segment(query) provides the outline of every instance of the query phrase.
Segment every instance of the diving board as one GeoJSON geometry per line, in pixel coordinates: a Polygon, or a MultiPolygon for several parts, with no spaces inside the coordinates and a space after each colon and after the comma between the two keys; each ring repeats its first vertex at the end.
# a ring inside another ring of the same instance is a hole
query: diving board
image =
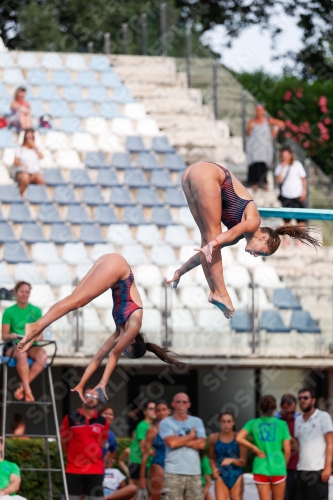
{"type": "Polygon", "coordinates": [[[259,207],[258,210],[261,216],[261,217],[274,218],[298,219],[309,220],[320,220],[333,221],[333,210],[325,209],[317,209],[303,208],[305,209],[291,208],[274,207],[267,208],[259,207]]]}

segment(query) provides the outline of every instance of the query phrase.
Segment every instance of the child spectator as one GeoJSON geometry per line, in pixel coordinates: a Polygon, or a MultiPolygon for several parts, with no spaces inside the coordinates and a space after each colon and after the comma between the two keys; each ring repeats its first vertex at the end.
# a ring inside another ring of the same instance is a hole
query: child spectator
{"type": "Polygon", "coordinates": [[[104,472],[104,478],[103,482],[104,492],[104,496],[105,500],[129,500],[136,495],[137,489],[135,485],[126,485],[125,481],[126,477],[117,469],[113,467],[115,460],[106,455],[103,460],[105,469],[104,472]]]}
{"type": "Polygon", "coordinates": [[[206,454],[205,450],[199,450],[199,452],[201,460],[200,464],[201,468],[201,474],[203,490],[204,500],[213,500],[213,498],[211,492],[210,492],[212,484],[212,470],[208,456],[206,454]]]}

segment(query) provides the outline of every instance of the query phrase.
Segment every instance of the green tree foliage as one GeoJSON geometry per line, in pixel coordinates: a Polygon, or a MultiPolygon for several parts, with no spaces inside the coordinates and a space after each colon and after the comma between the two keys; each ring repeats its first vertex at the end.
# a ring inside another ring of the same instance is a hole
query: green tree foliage
{"type": "Polygon", "coordinates": [[[308,150],[309,154],[321,167],[327,174],[333,174],[333,144],[331,140],[333,133],[333,117],[331,111],[333,107],[333,88],[331,80],[316,80],[312,82],[298,79],[294,76],[286,74],[280,77],[273,77],[262,72],[234,74],[244,87],[254,95],[258,101],[264,102],[269,113],[274,116],[283,119],[287,125],[283,134],[284,138],[293,140],[308,150]]]}

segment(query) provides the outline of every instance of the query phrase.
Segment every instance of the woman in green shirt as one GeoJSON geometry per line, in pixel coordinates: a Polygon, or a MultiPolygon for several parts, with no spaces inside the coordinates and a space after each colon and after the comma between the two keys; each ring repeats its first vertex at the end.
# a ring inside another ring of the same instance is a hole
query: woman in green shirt
{"type": "MultiPolygon", "coordinates": [[[[30,383],[44,369],[47,359],[47,354],[45,350],[37,345],[37,341],[27,352],[21,353],[19,352],[16,345],[24,335],[26,324],[34,322],[42,317],[42,310],[28,302],[31,290],[31,285],[23,281],[18,281],[14,288],[14,293],[17,303],[10,307],[5,309],[2,318],[2,338],[6,343],[4,355],[11,356],[16,359],[18,373],[21,380],[21,383],[14,393],[14,397],[19,400],[34,401],[34,397],[31,391],[30,383]],[[33,365],[29,368],[28,357],[34,360],[33,365]]],[[[42,339],[43,333],[37,338],[42,339]]]]}
{"type": "Polygon", "coordinates": [[[272,415],[276,409],[276,401],[274,397],[270,395],[266,395],[261,398],[258,405],[261,417],[250,420],[238,434],[236,439],[238,443],[252,450],[255,454],[252,471],[259,495],[261,500],[270,500],[272,491],[272,500],[280,500],[284,498],[286,482],[286,465],[289,460],[291,451],[290,446],[290,435],[288,427],[285,421],[276,418],[272,415]],[[253,443],[247,440],[248,435],[252,437],[253,443]]]}

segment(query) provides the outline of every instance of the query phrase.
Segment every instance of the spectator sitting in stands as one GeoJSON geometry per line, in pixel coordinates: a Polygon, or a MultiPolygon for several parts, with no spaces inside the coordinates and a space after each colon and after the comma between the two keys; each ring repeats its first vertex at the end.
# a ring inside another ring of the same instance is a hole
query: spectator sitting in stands
{"type": "MultiPolygon", "coordinates": [[[[33,322],[42,317],[42,310],[28,302],[32,285],[23,281],[18,281],[14,288],[14,293],[17,303],[12,306],[5,309],[2,318],[2,338],[6,343],[4,356],[11,356],[17,360],[17,370],[22,382],[16,390],[13,396],[18,400],[35,401],[30,386],[31,381],[44,369],[47,358],[46,351],[35,342],[33,346],[25,353],[20,353],[17,349],[16,345],[20,339],[24,336],[25,324],[33,322]],[[34,360],[33,366],[29,369],[28,357],[34,360]]],[[[42,340],[42,334],[38,338],[42,340]]]]}
{"type": "Polygon", "coordinates": [[[129,500],[133,498],[136,494],[137,488],[134,484],[126,485],[125,481],[126,477],[121,473],[119,469],[113,468],[115,460],[108,455],[105,455],[103,462],[105,467],[103,484],[104,490],[104,496],[105,500],[129,500]]]}
{"type": "Polygon", "coordinates": [[[10,106],[12,114],[9,120],[9,126],[16,127],[17,131],[30,129],[32,126],[32,120],[31,115],[30,104],[25,100],[26,90],[24,87],[19,87],[15,92],[14,96],[14,100],[12,101],[10,106]]]}
{"type": "Polygon", "coordinates": [[[26,429],[26,425],[23,418],[21,414],[17,413],[15,413],[10,425],[11,425],[11,433],[14,435],[13,438],[18,439],[29,439],[28,437],[24,436],[26,429]]]}
{"type": "Polygon", "coordinates": [[[0,435],[0,496],[1,500],[25,500],[24,498],[15,494],[19,491],[21,482],[20,471],[18,465],[12,462],[7,461],[2,459],[2,453],[3,447],[2,442],[2,438],[0,435]]]}
{"type": "Polygon", "coordinates": [[[23,196],[26,189],[29,184],[37,184],[44,185],[45,183],[44,179],[40,171],[39,160],[43,158],[43,154],[38,149],[35,144],[34,130],[28,128],[25,132],[22,146],[16,149],[14,163],[16,170],[16,179],[18,183],[21,196],[23,196]]]}

